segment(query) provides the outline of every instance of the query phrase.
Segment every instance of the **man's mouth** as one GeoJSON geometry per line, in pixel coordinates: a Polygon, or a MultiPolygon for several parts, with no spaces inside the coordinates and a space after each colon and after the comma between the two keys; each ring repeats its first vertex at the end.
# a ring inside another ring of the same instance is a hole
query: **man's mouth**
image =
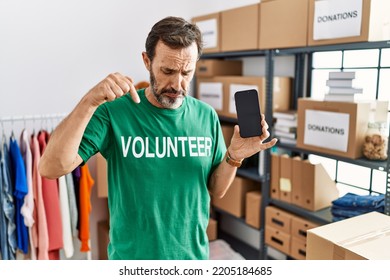
{"type": "Polygon", "coordinates": [[[182,94],[179,93],[165,92],[164,95],[169,97],[172,98],[176,98],[180,96],[182,94]]]}

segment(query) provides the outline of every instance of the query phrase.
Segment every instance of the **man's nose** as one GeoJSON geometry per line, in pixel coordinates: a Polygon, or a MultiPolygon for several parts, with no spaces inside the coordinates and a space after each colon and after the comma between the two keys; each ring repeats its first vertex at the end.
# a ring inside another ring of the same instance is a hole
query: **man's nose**
{"type": "Polygon", "coordinates": [[[182,90],[181,89],[181,85],[183,80],[183,78],[181,74],[176,74],[178,75],[174,75],[171,80],[171,87],[178,91],[182,90]]]}

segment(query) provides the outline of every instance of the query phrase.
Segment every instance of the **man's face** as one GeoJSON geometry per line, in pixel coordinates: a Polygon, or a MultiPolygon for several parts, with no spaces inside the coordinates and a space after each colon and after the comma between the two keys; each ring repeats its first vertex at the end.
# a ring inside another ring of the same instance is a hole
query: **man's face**
{"type": "Polygon", "coordinates": [[[188,92],[190,83],[193,77],[195,70],[198,54],[196,43],[184,49],[171,49],[160,41],[157,45],[153,61],[149,62],[149,66],[151,89],[154,98],[155,104],[159,107],[173,109],[180,107],[182,105],[184,98],[188,92]]]}

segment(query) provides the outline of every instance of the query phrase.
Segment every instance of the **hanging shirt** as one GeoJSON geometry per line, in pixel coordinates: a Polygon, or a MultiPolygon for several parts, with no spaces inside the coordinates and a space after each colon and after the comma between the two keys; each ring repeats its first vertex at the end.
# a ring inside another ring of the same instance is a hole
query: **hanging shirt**
{"type": "MultiPolygon", "coordinates": [[[[6,260],[10,259],[9,258],[7,235],[7,220],[5,215],[4,210],[3,202],[5,198],[5,194],[3,194],[3,190],[2,186],[3,178],[2,172],[0,172],[0,252],[2,259],[6,260]]],[[[3,154],[3,153],[2,149],[3,145],[1,145],[0,152],[0,159],[2,158],[3,154]]]]}
{"type": "Polygon", "coordinates": [[[91,193],[94,181],[89,171],[88,165],[86,164],[81,167],[80,188],[80,223],[79,238],[81,242],[81,247],[80,251],[83,252],[91,251],[88,244],[90,236],[89,220],[89,216],[92,209],[92,206],[90,200],[91,193]]]}
{"type": "MultiPolygon", "coordinates": [[[[1,188],[3,199],[2,204],[4,213],[6,218],[7,236],[7,243],[8,252],[7,256],[9,260],[14,260],[16,255],[17,241],[16,233],[15,214],[15,206],[14,202],[12,184],[11,180],[10,171],[9,153],[7,145],[4,139],[3,140],[1,163],[1,167],[2,177],[1,188]]],[[[4,255],[2,259],[5,259],[4,255]]]]}
{"type": "Polygon", "coordinates": [[[76,202],[77,211],[78,217],[77,216],[76,230],[79,231],[80,227],[80,183],[81,169],[80,167],[76,167],[72,172],[72,174],[74,185],[74,190],[76,202]]]}
{"type": "Polygon", "coordinates": [[[43,197],[42,183],[42,179],[38,171],[38,167],[40,158],[41,157],[38,140],[36,135],[32,135],[31,138],[30,145],[32,156],[33,163],[32,168],[32,181],[34,197],[34,210],[33,215],[35,222],[33,225],[32,230],[33,240],[34,246],[37,250],[37,259],[42,260],[48,260],[49,258],[48,254],[49,248],[49,239],[47,223],[46,215],[43,197]]]}
{"type": "Polygon", "coordinates": [[[74,251],[71,224],[68,194],[65,176],[61,176],[58,180],[59,190],[59,198],[61,214],[62,228],[63,230],[62,235],[64,246],[63,245],[64,253],[66,258],[72,258],[74,251]]]}
{"type": "Polygon", "coordinates": [[[35,222],[33,218],[34,204],[33,190],[32,183],[32,156],[30,146],[30,136],[27,130],[23,129],[20,139],[20,149],[24,163],[26,172],[26,176],[28,191],[24,199],[24,202],[21,209],[21,213],[24,218],[24,222],[28,229],[30,250],[29,251],[31,260],[36,260],[36,251],[34,247],[32,233],[32,227],[35,222]]]}
{"type": "MultiPolygon", "coordinates": [[[[63,248],[62,227],[61,215],[60,208],[59,200],[58,185],[57,180],[47,179],[49,178],[42,177],[42,183],[43,197],[47,222],[49,238],[49,259],[60,259],[59,250],[63,248]]],[[[38,133],[38,139],[40,150],[41,155],[44,153],[47,143],[49,140],[49,132],[43,130],[38,133]]]]}
{"type": "Polygon", "coordinates": [[[75,191],[74,181],[72,173],[69,173],[65,175],[69,201],[69,210],[70,214],[71,226],[72,235],[73,237],[77,237],[78,233],[77,228],[78,215],[77,204],[76,198],[75,191]]]}
{"type": "Polygon", "coordinates": [[[17,234],[17,246],[24,254],[28,254],[28,231],[27,227],[24,222],[24,218],[21,213],[21,209],[24,202],[25,197],[28,192],[28,188],[27,184],[26,173],[24,164],[19,147],[15,138],[11,135],[10,142],[10,156],[12,164],[13,172],[14,192],[15,202],[16,208],[15,215],[17,234]]]}

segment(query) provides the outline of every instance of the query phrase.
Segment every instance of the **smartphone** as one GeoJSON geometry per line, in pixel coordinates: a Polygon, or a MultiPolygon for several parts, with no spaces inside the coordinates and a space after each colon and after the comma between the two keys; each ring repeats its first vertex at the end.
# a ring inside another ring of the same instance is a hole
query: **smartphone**
{"type": "Polygon", "coordinates": [[[262,135],[261,118],[261,114],[257,90],[253,89],[248,89],[250,90],[245,90],[236,92],[234,96],[235,97],[235,101],[238,123],[240,130],[240,136],[243,138],[258,136],[262,135]]]}

